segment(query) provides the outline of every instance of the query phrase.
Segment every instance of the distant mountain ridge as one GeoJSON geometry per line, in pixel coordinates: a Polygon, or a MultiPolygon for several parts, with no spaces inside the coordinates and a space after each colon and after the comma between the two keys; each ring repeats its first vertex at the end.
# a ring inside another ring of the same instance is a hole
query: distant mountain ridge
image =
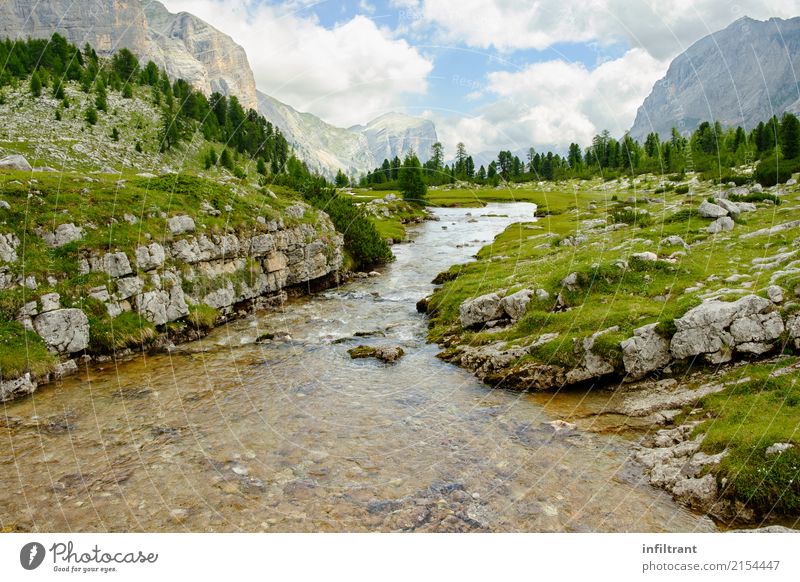
{"type": "Polygon", "coordinates": [[[744,16],[726,28],[701,39],[672,61],[665,76],[655,84],[652,91],[639,109],[630,133],[635,140],[643,141],[649,132],[656,132],[666,138],[674,126],[683,132],[694,130],[702,121],[718,121],[724,126],[742,126],[749,130],[759,122],[787,111],[800,112],[800,17],[788,19],[772,18],[766,21],[758,21],[744,16]]]}
{"type": "Polygon", "coordinates": [[[294,147],[297,155],[309,165],[310,169],[331,177],[340,169],[350,176],[357,176],[380,166],[384,159],[391,159],[396,156],[402,159],[412,148],[423,162],[428,159],[431,145],[438,140],[433,122],[399,113],[391,112],[378,117],[365,125],[357,125],[346,129],[329,124],[313,114],[299,112],[290,106],[266,94],[258,92],[259,112],[275,124],[294,147]]]}

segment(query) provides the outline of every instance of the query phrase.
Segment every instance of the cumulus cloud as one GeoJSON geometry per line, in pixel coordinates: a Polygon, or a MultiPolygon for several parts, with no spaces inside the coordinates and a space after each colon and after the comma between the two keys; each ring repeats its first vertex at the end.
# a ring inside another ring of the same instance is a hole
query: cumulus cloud
{"type": "Polygon", "coordinates": [[[581,64],[557,60],[535,63],[513,72],[493,72],[488,75],[486,91],[496,96],[495,102],[479,110],[476,115],[457,119],[439,117],[437,127],[442,138],[449,143],[464,141],[470,151],[526,148],[530,146],[566,148],[572,141],[586,146],[594,135],[606,128],[619,137],[632,125],[638,107],[652,87],[654,82],[664,74],[668,63],[655,59],[641,48],[633,48],[618,59],[608,61],[591,70],[581,64]]]}
{"type": "Polygon", "coordinates": [[[232,37],[246,49],[259,89],[303,111],[309,111],[332,123],[346,126],[362,122],[387,111],[402,107],[409,94],[426,94],[427,78],[434,65],[414,47],[365,16],[358,15],[332,28],[323,27],[315,17],[302,9],[308,0],[300,0],[290,5],[273,5],[250,0],[163,0],[164,4],[172,11],[188,11],[207,21],[232,37]]]}
{"type": "Polygon", "coordinates": [[[484,49],[493,48],[503,51],[522,49],[545,49],[559,43],[595,41],[601,43],[624,41],[631,46],[643,48],[655,58],[662,59],[674,57],[699,38],[726,26],[741,16],[760,18],[797,16],[797,0],[740,0],[734,4],[715,0],[603,0],[539,0],[529,2],[510,2],[506,0],[400,0],[410,12],[418,16],[414,21],[417,27],[427,24],[437,28],[444,40],[484,49]]]}

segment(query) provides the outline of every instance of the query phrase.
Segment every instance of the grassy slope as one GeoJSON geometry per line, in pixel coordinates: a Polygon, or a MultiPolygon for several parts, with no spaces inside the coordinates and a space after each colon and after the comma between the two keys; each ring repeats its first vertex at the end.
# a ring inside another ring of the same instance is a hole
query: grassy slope
{"type": "MultiPolygon", "coordinates": [[[[716,292],[726,299],[736,299],[743,292],[761,293],[778,267],[758,272],[751,261],[797,249],[798,228],[772,235],[740,240],[739,235],[800,218],[798,187],[782,187],[786,194],[778,206],[760,202],[757,212],[743,214],[733,232],[710,235],[704,229],[711,222],[685,210],[695,208],[714,191],[710,184],[696,186],[690,195],[626,189],[620,191],[598,182],[562,185],[561,191],[512,190],[433,191],[429,197],[432,203],[465,206],[491,201],[530,201],[553,213],[532,223],[513,225],[477,254],[479,260],[450,269],[457,277],[443,285],[432,297],[431,339],[476,345],[504,340],[510,345],[527,345],[546,332],[560,335],[524,357],[538,361],[574,365],[573,340],[616,325],[621,331],[605,335],[599,349],[619,361],[618,341],[631,336],[634,328],[653,322],[662,322],[668,333],[671,321],[702,300],[703,295],[716,292]],[[466,299],[503,288],[510,291],[525,288],[545,288],[551,295],[550,301],[532,302],[525,317],[509,329],[499,332],[464,332],[458,322],[458,306],[466,299]],[[622,206],[634,206],[652,213],[652,225],[603,233],[580,230],[581,220],[606,219],[622,206]],[[632,252],[651,251],[665,258],[682,247],[659,247],[659,241],[670,235],[679,235],[693,247],[676,264],[631,261],[632,252]],[[562,289],[560,281],[571,272],[582,274],[580,290],[572,294],[562,289]],[[561,240],[582,231],[589,239],[576,247],[558,245],[561,240]],[[564,312],[551,312],[555,297],[560,291],[571,309],[564,312]],[[613,264],[618,259],[628,260],[629,268],[624,273],[613,264]],[[725,282],[726,277],[737,274],[746,276],[740,282],[725,282]],[[632,196],[638,198],[635,204],[616,201],[632,196]],[[646,202],[647,198],[663,198],[664,202],[646,202]],[[700,283],[703,289],[690,290],[700,283]]],[[[734,372],[749,377],[748,381],[703,400],[709,419],[697,430],[708,433],[702,447],[712,453],[727,447],[729,454],[717,470],[727,481],[727,492],[760,508],[795,513],[800,507],[800,458],[795,447],[789,454],[765,457],[766,447],[775,442],[800,442],[800,389],[796,385],[798,373],[767,379],[776,364],[753,364],[734,372]]],[[[796,274],[777,279],[790,294],[800,282],[796,274]]],[[[795,310],[798,304],[785,306],[786,310],[795,310]]]]}
{"type": "MultiPolygon", "coordinates": [[[[0,233],[14,233],[22,241],[17,251],[20,260],[8,267],[12,273],[36,278],[36,290],[21,287],[0,292],[0,379],[13,378],[29,371],[40,377],[51,371],[56,361],[36,334],[26,332],[14,319],[21,306],[51,291],[60,293],[62,306],[81,305],[89,315],[92,332],[91,349],[101,352],[135,346],[156,335],[153,326],[134,313],[124,313],[111,321],[101,303],[83,298],[90,288],[107,283],[105,274],[78,275],[78,251],[126,251],[132,263],[136,246],[153,241],[163,242],[171,239],[165,221],[172,215],[188,214],[194,217],[199,231],[218,233],[261,228],[254,217],[277,218],[281,210],[298,199],[298,194],[286,188],[270,187],[276,198],[250,180],[238,180],[215,168],[205,172],[200,165],[201,153],[214,146],[219,153],[224,145],[208,143],[200,136],[165,153],[159,153],[158,130],[159,110],[150,103],[146,89],[138,88],[134,99],[125,99],[110,90],[108,113],[100,112],[97,126],[89,126],[84,119],[85,108],[95,99],[72,84],[65,89],[72,106],[63,110],[61,122],[54,117],[60,102],[52,99],[47,91],[38,100],[29,95],[25,86],[4,89],[5,102],[0,105],[0,157],[13,153],[23,154],[33,166],[50,166],[56,172],[0,172],[0,199],[10,204],[10,210],[0,209],[0,233]],[[73,223],[85,228],[85,238],[58,249],[48,249],[36,232],[56,229],[61,223],[73,223]],[[217,217],[200,212],[201,202],[208,202],[222,213],[217,217]],[[181,173],[152,178],[136,175],[144,173],[157,174],[178,169],[181,173]],[[113,126],[120,132],[119,142],[110,137],[113,126]],[[117,174],[98,173],[107,166],[121,173],[117,174]],[[124,215],[136,217],[135,225],[128,222],[124,215]],[[142,153],[135,151],[137,141],[142,145],[142,153]]],[[[189,322],[204,327],[213,316],[201,306],[192,306],[189,322]]],[[[246,168],[250,176],[255,176],[254,168],[246,168]]]]}

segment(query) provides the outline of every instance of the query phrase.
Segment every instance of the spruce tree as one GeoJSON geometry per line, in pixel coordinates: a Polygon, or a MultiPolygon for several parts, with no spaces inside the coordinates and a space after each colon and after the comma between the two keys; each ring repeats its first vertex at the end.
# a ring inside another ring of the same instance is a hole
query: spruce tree
{"type": "Polygon", "coordinates": [[[788,112],[784,114],[781,126],[781,147],[784,158],[789,159],[797,158],[800,154],[800,122],[796,116],[788,112]]]}
{"type": "Polygon", "coordinates": [[[30,88],[31,94],[35,97],[40,97],[42,92],[42,85],[41,78],[36,70],[31,77],[30,84],[30,88]]]}
{"type": "Polygon", "coordinates": [[[424,204],[427,188],[423,178],[422,166],[413,151],[409,151],[402,165],[399,170],[398,178],[403,197],[406,201],[417,204],[424,204]]]}

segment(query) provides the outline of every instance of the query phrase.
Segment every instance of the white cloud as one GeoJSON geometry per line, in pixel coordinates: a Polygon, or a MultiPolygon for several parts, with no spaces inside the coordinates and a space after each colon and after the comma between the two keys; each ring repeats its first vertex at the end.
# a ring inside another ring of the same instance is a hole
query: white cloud
{"type": "Polygon", "coordinates": [[[259,89],[303,111],[309,111],[332,123],[346,126],[363,122],[387,111],[402,107],[409,94],[424,94],[427,90],[427,77],[433,67],[432,63],[404,40],[395,38],[389,30],[379,27],[369,18],[359,15],[331,29],[326,28],[301,8],[310,2],[302,0],[293,4],[298,11],[250,0],[163,0],[170,11],[186,10],[207,21],[232,37],[246,49],[259,89]]]}
{"type": "Polygon", "coordinates": [[[714,0],[592,0],[537,0],[530,2],[512,2],[508,0],[424,0],[414,8],[423,22],[438,28],[444,40],[486,49],[493,47],[502,51],[521,49],[544,49],[558,43],[596,41],[604,44],[622,40],[635,47],[640,46],[657,59],[673,58],[699,38],[724,27],[741,16],[760,18],[797,16],[798,10],[797,0],[741,0],[731,3],[714,0]]]}
{"type": "Polygon", "coordinates": [[[457,119],[434,118],[441,138],[448,144],[464,141],[471,152],[490,150],[526,148],[530,146],[566,148],[571,141],[587,146],[594,135],[604,129],[610,130],[613,135],[620,136],[631,126],[638,107],[649,92],[654,82],[663,75],[668,63],[656,60],[641,48],[634,48],[618,59],[608,61],[589,71],[583,64],[557,60],[535,63],[515,72],[493,72],[488,75],[487,92],[497,96],[497,101],[483,108],[473,117],[457,119]]]}

